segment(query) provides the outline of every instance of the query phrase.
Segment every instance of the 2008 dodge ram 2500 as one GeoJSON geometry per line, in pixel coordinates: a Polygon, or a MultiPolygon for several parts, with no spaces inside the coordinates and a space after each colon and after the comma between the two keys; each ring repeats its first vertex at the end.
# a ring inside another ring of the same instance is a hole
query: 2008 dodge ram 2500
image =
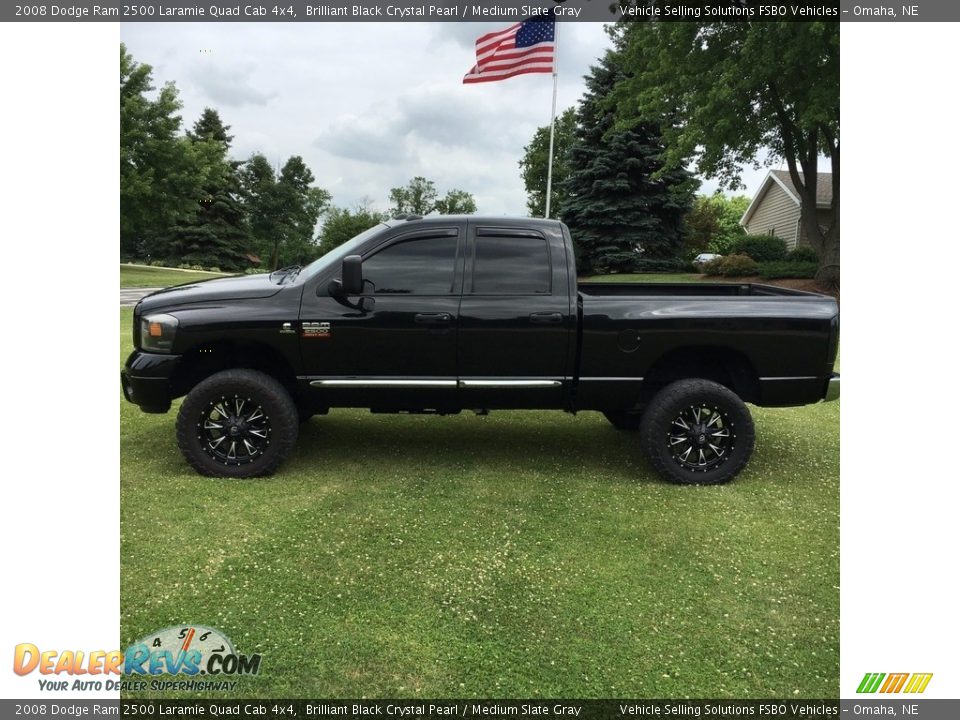
{"type": "Polygon", "coordinates": [[[121,374],[124,396],[147,412],[167,412],[173,399],[185,395],[176,422],[178,445],[189,463],[200,473],[230,478],[273,473],[295,446],[300,421],[334,407],[362,407],[377,412],[456,413],[464,409],[519,409],[598,410],[617,428],[635,431],[652,466],[667,479],[683,483],[721,483],[741,471],[754,448],[754,426],[745,402],[763,406],[796,406],[839,397],[839,376],[833,373],[839,330],[838,304],[830,297],[756,284],[640,284],[578,283],[570,234],[565,224],[549,220],[438,216],[394,221],[371,228],[306,267],[176,286],[148,295],[134,308],[134,350],[121,374]]]}

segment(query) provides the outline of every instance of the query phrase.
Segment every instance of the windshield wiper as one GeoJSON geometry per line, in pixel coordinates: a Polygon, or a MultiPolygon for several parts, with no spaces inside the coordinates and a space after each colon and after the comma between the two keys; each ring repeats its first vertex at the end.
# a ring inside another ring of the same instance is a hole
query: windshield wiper
{"type": "Polygon", "coordinates": [[[270,280],[274,282],[274,276],[278,276],[276,281],[281,284],[286,280],[295,278],[302,268],[302,265],[292,265],[274,271],[270,273],[270,280]]]}

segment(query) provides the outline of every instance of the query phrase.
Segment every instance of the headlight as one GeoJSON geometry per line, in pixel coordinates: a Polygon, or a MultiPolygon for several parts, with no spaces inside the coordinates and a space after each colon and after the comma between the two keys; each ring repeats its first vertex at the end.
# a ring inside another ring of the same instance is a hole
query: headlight
{"type": "Polygon", "coordinates": [[[141,350],[163,353],[171,351],[178,324],[177,318],[167,314],[158,314],[141,317],[140,336],[141,350]]]}

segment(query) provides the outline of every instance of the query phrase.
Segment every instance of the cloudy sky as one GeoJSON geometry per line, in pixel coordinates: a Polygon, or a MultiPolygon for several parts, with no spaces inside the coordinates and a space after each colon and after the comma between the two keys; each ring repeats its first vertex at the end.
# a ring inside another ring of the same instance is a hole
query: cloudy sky
{"type": "MultiPolygon", "coordinates": [[[[419,174],[435,181],[441,194],[455,187],[474,193],[481,214],[525,215],[525,195],[517,164],[536,127],[549,123],[552,85],[550,75],[526,75],[495,83],[462,85],[462,76],[473,64],[475,39],[510,22],[489,23],[288,23],[266,24],[220,23],[123,23],[120,36],[136,60],[153,65],[155,85],[173,80],[180,91],[185,126],[191,126],[206,106],[216,107],[234,135],[232,154],[239,160],[261,151],[275,164],[294,154],[302,155],[321,185],[332,192],[335,204],[352,206],[368,198],[377,209],[388,209],[388,190],[419,174]]],[[[609,45],[600,23],[565,23],[560,26],[558,112],[576,103],[584,88],[583,75],[609,45]]],[[[748,170],[743,178],[751,195],[766,172],[748,170]]],[[[706,182],[702,190],[711,191],[716,183],[706,182]]]]}

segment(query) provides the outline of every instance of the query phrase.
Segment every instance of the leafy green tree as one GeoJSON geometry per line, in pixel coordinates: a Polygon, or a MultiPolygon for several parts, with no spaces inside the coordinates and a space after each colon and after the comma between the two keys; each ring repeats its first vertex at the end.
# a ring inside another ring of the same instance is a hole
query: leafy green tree
{"type": "MultiPolygon", "coordinates": [[[[524,156],[519,162],[522,177],[527,195],[527,208],[530,217],[543,217],[545,213],[545,206],[548,166],[549,140],[550,126],[546,125],[537,129],[531,141],[524,149],[524,156]]],[[[554,152],[553,175],[551,189],[551,215],[556,218],[563,219],[563,212],[567,196],[565,183],[570,173],[568,154],[575,137],[576,119],[576,109],[571,107],[556,118],[554,136],[554,152]]]]}
{"type": "Polygon", "coordinates": [[[793,183],[801,195],[801,223],[820,259],[817,280],[839,284],[840,240],[840,113],[839,76],[840,35],[838,22],[725,23],[721,22],[631,23],[626,33],[626,59],[636,73],[617,89],[621,125],[652,117],[672,118],[665,130],[670,165],[681,168],[693,156],[699,171],[733,189],[740,185],[740,167],[752,163],[766,150],[770,164],[785,160],[793,183]],[[830,157],[832,172],[832,202],[825,227],[821,227],[816,206],[816,181],[819,157],[830,157]]]}
{"type": "Polygon", "coordinates": [[[432,212],[443,214],[473,214],[478,210],[473,195],[463,190],[451,189],[443,198],[439,198],[435,183],[421,176],[415,176],[405,186],[392,188],[390,192],[390,201],[393,205],[390,213],[390,217],[400,217],[411,214],[424,216],[432,212]]]}
{"type": "Polygon", "coordinates": [[[438,194],[436,188],[435,183],[421,176],[416,176],[408,182],[406,186],[391,188],[389,198],[393,206],[391,213],[393,217],[397,217],[409,214],[426,215],[434,210],[438,194]]]}
{"type": "Polygon", "coordinates": [[[587,89],[579,108],[574,142],[568,156],[570,172],[565,185],[564,220],[570,226],[577,253],[579,269],[584,272],[628,272],[642,266],[642,261],[678,258],[682,250],[683,219],[689,210],[697,183],[683,168],[666,169],[663,158],[665,151],[657,124],[653,122],[635,123],[632,127],[621,129],[615,126],[615,112],[609,96],[626,76],[621,51],[615,50],[607,53],[586,78],[587,89]]]}
{"type": "Polygon", "coordinates": [[[711,195],[698,195],[694,200],[692,209],[686,219],[686,242],[689,249],[694,252],[706,251],[723,254],[729,254],[737,238],[746,234],[739,222],[751,200],[743,195],[727,196],[719,191],[711,195]]]}
{"type": "Polygon", "coordinates": [[[278,178],[266,157],[259,153],[251,156],[239,173],[253,246],[265,266],[271,269],[292,264],[303,264],[317,255],[314,233],[318,220],[330,202],[330,193],[324,189],[313,186],[314,176],[299,155],[288,158],[278,178]]]}
{"type": "Polygon", "coordinates": [[[316,178],[300,156],[291,156],[281,170],[276,187],[281,216],[282,238],[279,234],[275,240],[273,261],[274,267],[292,264],[303,264],[316,257],[317,249],[314,242],[315,229],[321,214],[330,204],[331,196],[327,190],[312,186],[316,178]]]}
{"type": "Polygon", "coordinates": [[[272,267],[276,241],[283,236],[282,217],[282,210],[277,189],[277,180],[273,167],[263,154],[255,153],[244,164],[239,172],[239,176],[251,239],[251,246],[263,265],[272,267]]]}
{"type": "Polygon", "coordinates": [[[434,204],[433,210],[441,214],[449,215],[458,214],[474,214],[477,210],[477,206],[472,194],[462,190],[453,189],[447,192],[446,196],[436,201],[434,204]]]}
{"type": "Polygon", "coordinates": [[[197,152],[190,141],[181,135],[180,103],[176,87],[171,83],[165,84],[153,98],[152,70],[150,65],[137,63],[124,46],[120,45],[120,237],[122,254],[139,257],[158,256],[164,254],[163,242],[174,223],[192,216],[203,193],[202,187],[212,168],[206,166],[203,154],[197,152]]]}
{"type": "Polygon", "coordinates": [[[319,235],[319,254],[325,254],[362,232],[384,221],[388,215],[374,211],[370,207],[368,202],[364,202],[352,209],[333,206],[326,211],[323,226],[319,235]]]}
{"type": "Polygon", "coordinates": [[[205,266],[215,266],[229,270],[241,269],[248,264],[247,255],[250,240],[245,208],[241,202],[241,190],[238,168],[240,164],[229,159],[229,126],[224,125],[215,111],[207,109],[188,135],[192,148],[205,159],[205,164],[211,168],[203,185],[203,195],[197,205],[193,216],[176,223],[171,233],[169,251],[176,261],[205,266]]]}

